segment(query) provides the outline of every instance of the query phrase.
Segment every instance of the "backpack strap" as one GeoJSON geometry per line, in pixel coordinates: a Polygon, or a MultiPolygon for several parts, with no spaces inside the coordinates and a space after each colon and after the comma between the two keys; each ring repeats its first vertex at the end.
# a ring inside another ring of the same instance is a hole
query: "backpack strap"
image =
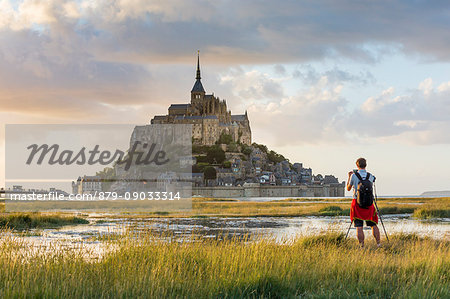
{"type": "Polygon", "coordinates": [[[361,176],[358,172],[353,173],[355,174],[357,178],[361,181],[363,180],[361,176]]]}
{"type": "Polygon", "coordinates": [[[370,180],[369,179],[371,175],[368,171],[366,177],[366,180],[370,180]]]}

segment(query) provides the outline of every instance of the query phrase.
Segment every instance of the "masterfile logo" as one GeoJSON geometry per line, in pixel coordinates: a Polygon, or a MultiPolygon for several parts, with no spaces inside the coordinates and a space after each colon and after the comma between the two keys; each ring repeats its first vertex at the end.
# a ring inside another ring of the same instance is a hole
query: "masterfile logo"
{"type": "Polygon", "coordinates": [[[70,165],[74,164],[81,165],[86,164],[93,165],[97,164],[104,165],[108,165],[115,162],[119,164],[125,164],[125,170],[129,170],[133,162],[137,165],[148,165],[152,163],[159,165],[165,164],[170,161],[166,157],[166,152],[162,150],[154,151],[158,144],[154,143],[151,144],[135,141],[125,157],[124,151],[118,149],[113,152],[107,150],[99,151],[100,145],[95,145],[92,150],[87,150],[86,147],[82,147],[78,152],[71,150],[64,150],[60,151],[60,147],[57,143],[50,146],[47,144],[38,145],[34,143],[26,148],[30,150],[30,154],[26,162],[29,166],[33,162],[40,166],[45,161],[50,165],[70,165]],[[142,144],[142,148],[147,152],[138,152],[137,149],[140,144],[142,144]],[[134,160],[134,155],[137,158],[134,160]]]}
{"type": "MultiPolygon", "coordinates": [[[[187,157],[192,158],[192,125],[142,125],[141,126],[129,125],[7,125],[6,130],[6,191],[9,195],[7,210],[17,209],[17,202],[40,201],[38,202],[73,201],[135,201],[172,202],[190,198],[192,194],[192,169],[185,161],[187,157]]],[[[33,207],[41,211],[43,207],[34,203],[33,207]]],[[[165,204],[164,209],[176,207],[165,204]]],[[[20,205],[19,211],[26,205],[20,205]]]]}

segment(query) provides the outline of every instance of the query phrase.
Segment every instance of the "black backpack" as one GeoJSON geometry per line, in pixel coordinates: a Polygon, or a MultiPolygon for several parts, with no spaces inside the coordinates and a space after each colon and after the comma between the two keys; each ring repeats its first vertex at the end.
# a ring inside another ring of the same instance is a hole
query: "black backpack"
{"type": "Polygon", "coordinates": [[[359,206],[359,207],[367,209],[368,208],[372,205],[374,200],[373,189],[373,185],[371,181],[369,180],[370,176],[370,172],[369,174],[368,172],[364,180],[362,178],[358,172],[355,172],[356,177],[360,180],[357,186],[357,202],[359,206]]]}

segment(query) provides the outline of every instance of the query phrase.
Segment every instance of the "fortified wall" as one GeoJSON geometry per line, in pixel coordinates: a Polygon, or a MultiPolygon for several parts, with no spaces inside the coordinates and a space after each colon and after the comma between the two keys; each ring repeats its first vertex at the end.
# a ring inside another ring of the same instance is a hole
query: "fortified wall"
{"type": "Polygon", "coordinates": [[[248,184],[240,187],[228,187],[224,186],[210,187],[193,187],[192,191],[192,195],[205,197],[226,198],[249,197],[345,197],[345,184],[314,185],[286,186],[265,186],[257,184],[248,184]]]}

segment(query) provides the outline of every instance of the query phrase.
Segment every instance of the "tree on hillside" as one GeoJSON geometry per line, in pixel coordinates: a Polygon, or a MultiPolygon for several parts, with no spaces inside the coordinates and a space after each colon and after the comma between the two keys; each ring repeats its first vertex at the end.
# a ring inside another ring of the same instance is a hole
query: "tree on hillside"
{"type": "Polygon", "coordinates": [[[225,152],[218,146],[214,146],[209,149],[207,154],[206,159],[210,164],[222,164],[225,159],[225,152]]]}
{"type": "Polygon", "coordinates": [[[218,144],[227,144],[227,145],[231,143],[233,140],[231,135],[229,134],[225,134],[227,133],[222,132],[217,142],[215,143],[218,144]]]}
{"type": "Polygon", "coordinates": [[[250,146],[243,144],[241,146],[241,152],[246,155],[247,155],[247,156],[251,154],[252,150],[252,148],[250,146]]]}
{"type": "Polygon", "coordinates": [[[267,146],[266,146],[262,144],[253,143],[252,146],[253,146],[260,149],[262,152],[267,153],[268,151],[268,150],[267,146]]]}
{"type": "Polygon", "coordinates": [[[272,150],[267,154],[267,156],[268,160],[275,163],[278,163],[283,161],[287,159],[283,156],[284,155],[279,154],[272,150]]]}
{"type": "Polygon", "coordinates": [[[212,180],[217,178],[217,173],[215,168],[211,166],[209,166],[204,169],[204,179],[207,180],[212,180]]]}

